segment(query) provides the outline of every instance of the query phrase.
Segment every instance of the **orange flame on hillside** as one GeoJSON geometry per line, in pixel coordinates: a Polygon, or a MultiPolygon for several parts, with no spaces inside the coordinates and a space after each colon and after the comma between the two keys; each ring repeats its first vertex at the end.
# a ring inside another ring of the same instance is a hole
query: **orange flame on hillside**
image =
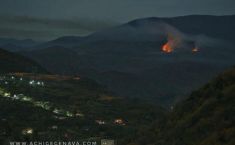
{"type": "Polygon", "coordinates": [[[180,38],[176,36],[171,35],[173,34],[168,34],[168,36],[167,41],[168,39],[167,43],[166,43],[163,45],[161,50],[166,53],[170,53],[173,52],[176,47],[180,45],[181,41],[181,38],[180,38]]]}
{"type": "Polygon", "coordinates": [[[168,41],[167,43],[163,45],[162,50],[162,51],[166,53],[170,53],[174,50],[173,49],[169,43],[168,41]]]}

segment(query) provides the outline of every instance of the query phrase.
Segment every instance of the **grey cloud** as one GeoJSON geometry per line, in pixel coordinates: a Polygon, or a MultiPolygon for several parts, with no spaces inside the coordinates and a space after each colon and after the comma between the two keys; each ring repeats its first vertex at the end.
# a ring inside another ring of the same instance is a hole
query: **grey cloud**
{"type": "Polygon", "coordinates": [[[87,35],[92,32],[108,28],[113,26],[118,25],[118,23],[111,21],[106,21],[87,19],[58,19],[40,18],[24,16],[0,16],[0,36],[14,37],[14,35],[17,37],[27,38],[26,37],[38,39],[51,39],[62,36],[67,35],[87,35]]]}

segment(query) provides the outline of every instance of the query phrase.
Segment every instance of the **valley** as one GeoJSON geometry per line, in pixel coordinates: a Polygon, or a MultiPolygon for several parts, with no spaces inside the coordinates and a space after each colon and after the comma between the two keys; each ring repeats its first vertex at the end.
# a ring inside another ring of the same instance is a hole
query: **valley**
{"type": "Polygon", "coordinates": [[[94,141],[102,145],[102,140],[112,141],[107,145],[231,145],[235,144],[235,110],[234,106],[235,102],[235,70],[234,66],[235,62],[234,35],[235,16],[190,15],[168,18],[151,17],[138,19],[113,27],[84,36],[64,36],[51,40],[41,42],[28,39],[21,40],[10,38],[0,38],[0,144],[7,145],[12,141],[30,142],[35,141],[94,141]]]}
{"type": "Polygon", "coordinates": [[[25,141],[26,140],[80,140],[91,140],[95,141],[104,138],[116,139],[121,143],[127,143],[128,140],[133,139],[131,134],[133,134],[138,130],[140,125],[143,127],[154,121],[163,117],[165,113],[164,109],[148,103],[143,103],[142,101],[125,99],[115,96],[105,91],[105,88],[88,79],[82,78],[80,79],[68,78],[61,80],[64,77],[54,76],[50,75],[49,80],[47,75],[40,75],[30,74],[24,75],[17,73],[0,77],[0,96],[1,108],[2,110],[0,114],[1,118],[1,134],[0,138],[1,142],[6,142],[9,140],[25,141]]]}

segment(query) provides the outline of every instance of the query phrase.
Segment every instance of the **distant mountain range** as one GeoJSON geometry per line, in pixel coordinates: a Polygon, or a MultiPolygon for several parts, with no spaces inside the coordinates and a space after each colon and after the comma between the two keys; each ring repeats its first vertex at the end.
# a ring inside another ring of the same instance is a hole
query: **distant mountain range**
{"type": "MultiPolygon", "coordinates": [[[[84,37],[74,36],[67,36],[61,37],[51,41],[45,42],[36,42],[30,39],[22,40],[13,39],[9,38],[0,38],[0,47],[10,49],[6,47],[2,47],[7,45],[12,46],[19,47],[23,50],[30,50],[33,48],[43,48],[55,46],[70,47],[76,47],[80,46],[85,43],[89,43],[99,41],[131,41],[159,41],[159,39],[164,39],[158,34],[165,35],[171,30],[175,29],[186,34],[196,35],[229,41],[234,43],[235,37],[234,38],[235,32],[234,28],[235,22],[235,15],[221,16],[199,15],[191,15],[187,16],[184,16],[168,18],[163,18],[153,17],[134,20],[122,25],[116,27],[101,31],[96,32],[90,35],[84,37]]],[[[13,51],[17,51],[11,48],[9,48],[13,51]]]]}
{"type": "Polygon", "coordinates": [[[41,42],[37,42],[31,39],[24,39],[22,40],[10,38],[0,38],[0,48],[3,48],[10,51],[17,52],[17,51],[30,50],[37,45],[41,44],[39,43],[41,42]]]}
{"type": "Polygon", "coordinates": [[[59,38],[55,40],[42,43],[35,45],[29,49],[25,47],[20,53],[36,61],[50,71],[54,73],[65,74],[77,74],[92,78],[107,86],[118,95],[130,97],[137,97],[154,100],[161,104],[168,105],[176,101],[183,96],[207,81],[221,71],[235,63],[235,50],[233,46],[235,41],[235,16],[213,16],[194,15],[171,18],[147,18],[135,20],[125,24],[112,28],[94,33],[85,37],[68,36],[59,38]],[[162,51],[163,45],[170,45],[172,53],[165,53],[162,51]]]}
{"type": "Polygon", "coordinates": [[[0,51],[0,72],[1,76],[0,97],[0,105],[2,110],[0,114],[0,141],[8,143],[11,139],[30,140],[61,140],[82,138],[86,139],[94,135],[103,138],[107,137],[117,139],[118,144],[153,145],[235,145],[234,111],[235,95],[235,32],[235,16],[203,16],[197,15],[171,18],[148,18],[135,20],[120,26],[97,32],[86,37],[66,36],[47,42],[39,43],[32,40],[0,39],[0,46],[4,47],[0,51]],[[11,75],[5,75],[13,72],[27,72],[31,74],[16,75],[14,80],[11,75]],[[25,130],[32,129],[32,134],[28,136],[24,134],[25,130]],[[31,86],[33,76],[38,83],[31,86]],[[44,75],[44,73],[61,74],[63,75],[44,75]],[[165,106],[165,110],[157,105],[165,106]],[[115,123],[117,119],[120,123],[115,123]],[[22,96],[23,101],[19,100],[22,96]]]}

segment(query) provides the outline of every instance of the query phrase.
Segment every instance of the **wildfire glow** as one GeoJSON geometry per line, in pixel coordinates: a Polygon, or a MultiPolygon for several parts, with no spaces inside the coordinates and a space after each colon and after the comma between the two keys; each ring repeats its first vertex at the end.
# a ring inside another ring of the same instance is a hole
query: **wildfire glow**
{"type": "Polygon", "coordinates": [[[168,34],[167,39],[167,43],[166,43],[162,46],[161,50],[166,53],[170,53],[173,52],[176,47],[180,46],[181,42],[181,38],[173,35],[174,34],[168,34]]]}
{"type": "Polygon", "coordinates": [[[170,53],[174,50],[173,49],[169,43],[168,41],[167,43],[163,45],[162,50],[162,51],[166,53],[170,53]]]}
{"type": "Polygon", "coordinates": [[[192,52],[195,53],[199,51],[197,47],[196,47],[192,49],[192,52]]]}

